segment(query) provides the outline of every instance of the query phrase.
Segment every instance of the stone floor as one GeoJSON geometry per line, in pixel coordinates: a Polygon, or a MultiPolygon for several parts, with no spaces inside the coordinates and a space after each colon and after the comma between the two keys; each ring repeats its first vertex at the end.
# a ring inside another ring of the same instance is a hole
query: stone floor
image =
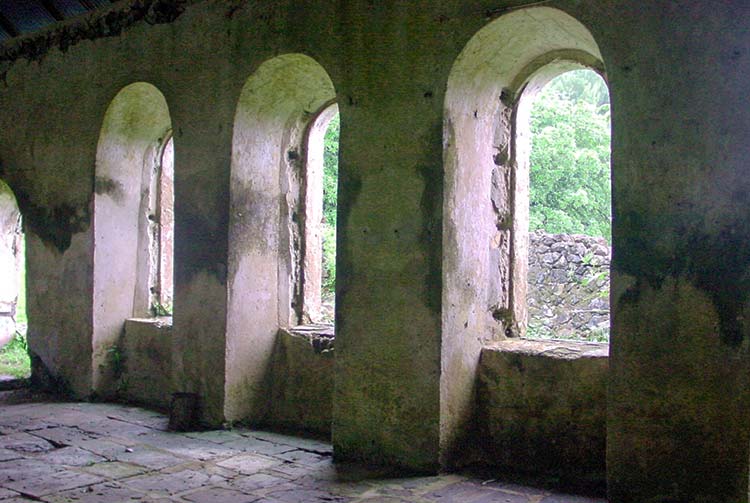
{"type": "Polygon", "coordinates": [[[240,503],[261,502],[346,502],[395,503],[399,502],[600,503],[604,501],[563,495],[493,480],[482,480],[460,475],[397,478],[390,474],[360,467],[332,465],[330,445],[323,442],[258,431],[242,430],[175,433],[166,431],[167,419],[159,413],[122,405],[60,402],[21,390],[0,393],[0,500],[4,503],[39,501],[54,503],[71,502],[87,503],[142,502],[240,503]]]}

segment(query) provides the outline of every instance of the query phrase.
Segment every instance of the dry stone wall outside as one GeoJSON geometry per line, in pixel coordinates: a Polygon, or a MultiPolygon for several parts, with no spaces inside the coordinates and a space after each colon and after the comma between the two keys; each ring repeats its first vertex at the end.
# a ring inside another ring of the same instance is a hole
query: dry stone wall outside
{"type": "Polygon", "coordinates": [[[581,235],[552,234],[537,231],[530,233],[528,285],[527,303],[528,307],[528,323],[527,338],[569,338],[605,341],[609,336],[609,273],[611,250],[605,239],[581,235]]]}

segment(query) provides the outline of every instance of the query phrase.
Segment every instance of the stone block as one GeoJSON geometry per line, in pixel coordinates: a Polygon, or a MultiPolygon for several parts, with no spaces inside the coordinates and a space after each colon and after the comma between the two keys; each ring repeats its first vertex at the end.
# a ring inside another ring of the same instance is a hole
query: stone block
{"type": "Polygon", "coordinates": [[[271,371],[272,388],[268,406],[267,423],[274,426],[323,434],[330,434],[331,426],[334,354],[332,350],[316,351],[311,340],[316,335],[312,334],[302,336],[281,329],[276,343],[271,371]]]}
{"type": "Polygon", "coordinates": [[[581,483],[604,484],[608,361],[608,346],[600,344],[576,342],[509,340],[484,348],[481,358],[478,391],[478,427],[480,437],[475,441],[487,450],[486,462],[510,470],[531,473],[546,473],[558,477],[574,479],[581,483]]]}
{"type": "Polygon", "coordinates": [[[118,391],[123,398],[135,402],[162,408],[169,406],[172,388],[171,377],[172,328],[171,319],[164,317],[159,318],[133,319],[126,320],[124,336],[121,347],[123,362],[118,391]]]}

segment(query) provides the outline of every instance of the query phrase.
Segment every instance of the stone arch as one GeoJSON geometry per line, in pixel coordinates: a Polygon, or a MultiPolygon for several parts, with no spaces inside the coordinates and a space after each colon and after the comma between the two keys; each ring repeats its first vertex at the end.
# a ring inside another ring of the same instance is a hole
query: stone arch
{"type": "Polygon", "coordinates": [[[23,236],[21,222],[21,214],[12,189],[0,179],[0,278],[3,278],[0,282],[0,348],[11,341],[18,329],[16,316],[21,293],[20,272],[25,265],[22,250],[23,236]]]}
{"type": "Polygon", "coordinates": [[[147,317],[151,315],[151,303],[157,260],[153,255],[153,236],[151,230],[154,224],[153,207],[157,192],[159,167],[163,146],[171,131],[171,122],[168,105],[162,93],[153,85],[142,81],[125,86],[111,102],[105,114],[97,147],[94,208],[93,387],[96,392],[107,395],[112,392],[114,366],[111,361],[111,351],[119,341],[125,320],[134,317],[147,317]]]}
{"type": "Polygon", "coordinates": [[[240,95],[235,116],[233,136],[230,195],[225,413],[227,420],[246,419],[261,421],[267,395],[265,377],[279,328],[298,324],[301,318],[301,243],[303,230],[300,225],[302,171],[305,133],[318,110],[335,97],[334,85],[325,69],[310,56],[294,53],[275,57],[262,63],[246,82],[240,95]]]}
{"type": "Polygon", "coordinates": [[[447,457],[460,442],[459,433],[471,418],[474,380],[481,347],[485,342],[522,334],[525,327],[528,223],[528,140],[516,125],[523,121],[525,97],[531,96],[556,75],[577,67],[586,66],[603,73],[604,67],[598,46],[587,28],[565,12],[551,7],[532,7],[515,10],[490,22],[473,36],[456,59],[449,75],[444,106],[444,184],[443,230],[442,357],[444,372],[441,378],[441,451],[447,457]]]}

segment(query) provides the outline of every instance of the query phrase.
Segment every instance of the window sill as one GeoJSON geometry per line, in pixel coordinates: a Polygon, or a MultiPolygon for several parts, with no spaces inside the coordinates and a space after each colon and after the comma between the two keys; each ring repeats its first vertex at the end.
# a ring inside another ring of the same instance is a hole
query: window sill
{"type": "Polygon", "coordinates": [[[125,322],[131,323],[154,326],[157,328],[165,328],[163,327],[171,328],[173,323],[173,316],[156,316],[158,317],[142,318],[128,318],[125,322]]]}
{"type": "Polygon", "coordinates": [[[562,360],[572,360],[582,358],[609,358],[609,344],[607,343],[552,339],[518,339],[512,338],[501,341],[492,343],[485,346],[485,350],[544,357],[562,360]]]}
{"type": "Polygon", "coordinates": [[[312,345],[316,352],[320,352],[333,351],[335,338],[334,326],[326,324],[309,324],[307,325],[302,325],[290,328],[286,331],[291,335],[304,338],[312,345]]]}

